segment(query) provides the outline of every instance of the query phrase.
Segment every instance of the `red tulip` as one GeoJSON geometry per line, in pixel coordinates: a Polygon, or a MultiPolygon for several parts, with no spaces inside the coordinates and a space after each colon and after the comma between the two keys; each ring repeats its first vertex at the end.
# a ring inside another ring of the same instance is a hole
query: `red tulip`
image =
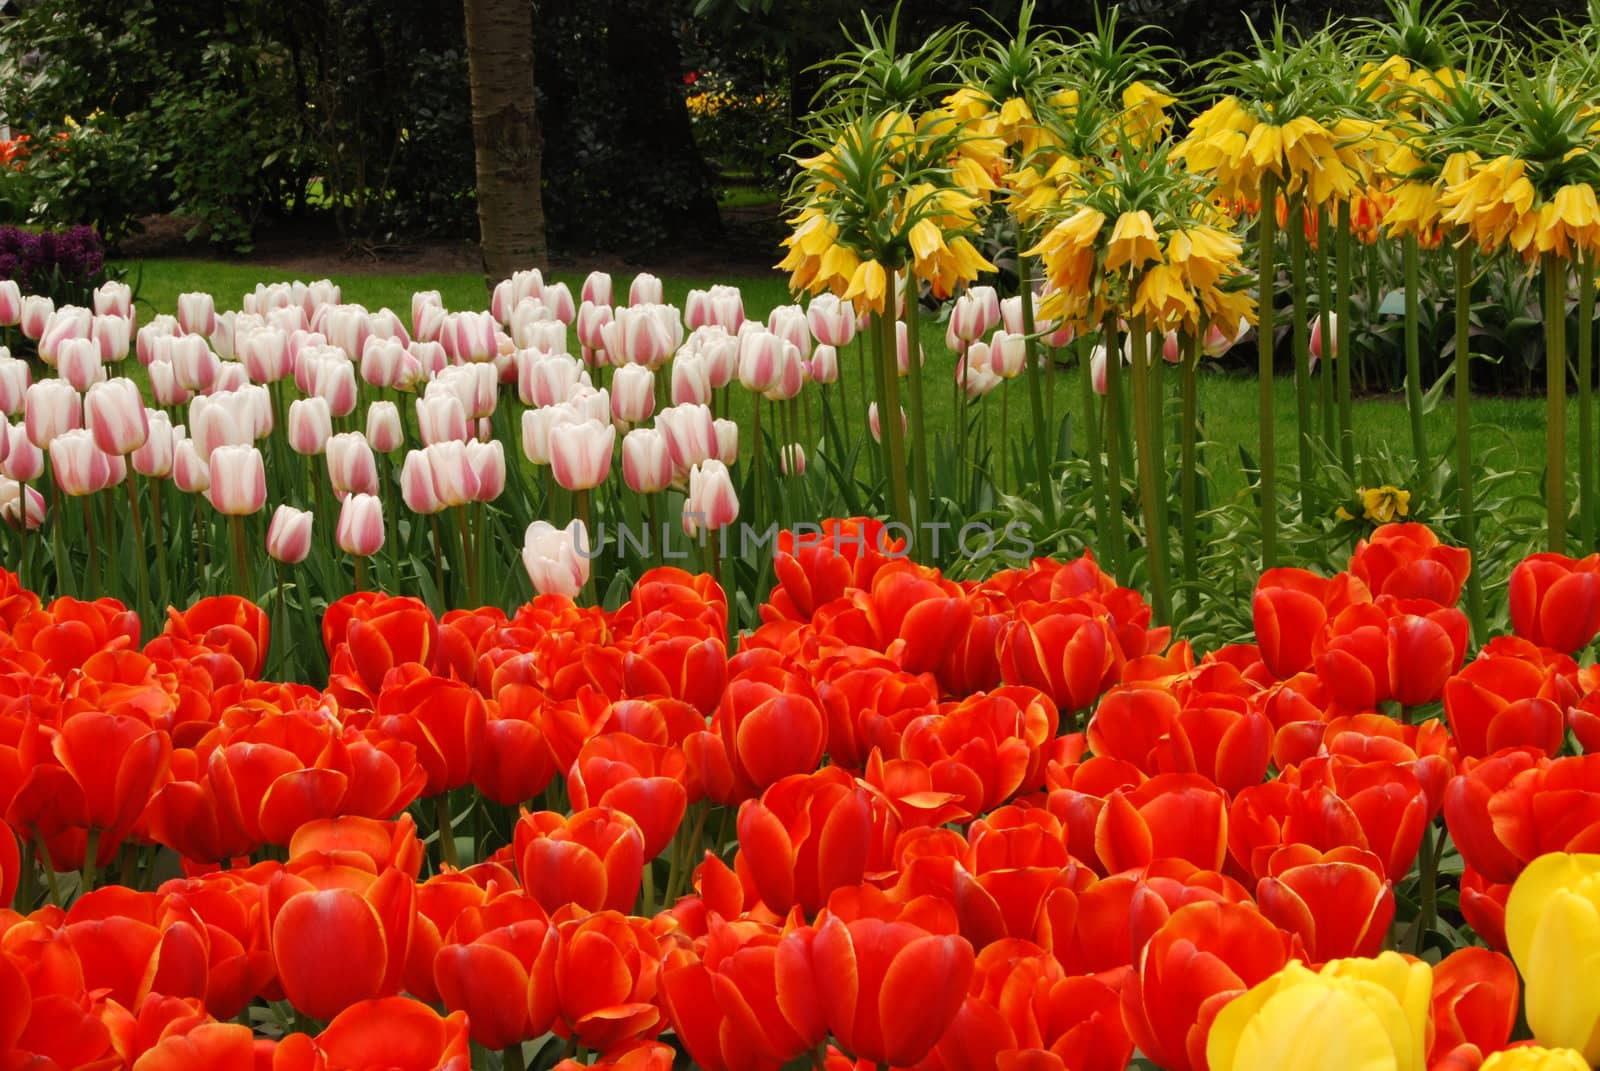
{"type": "Polygon", "coordinates": [[[778,999],[791,1023],[810,1021],[817,1011],[841,1046],[858,1059],[904,1067],[917,1063],[938,1043],[962,1003],[976,962],[971,944],[957,935],[935,935],[910,922],[890,922],[869,918],[847,923],[829,914],[813,930],[795,930],[786,934],[778,949],[778,999]],[[803,1014],[788,1009],[806,1008],[803,1014]]]}
{"type": "Polygon", "coordinates": [[[1269,758],[1272,725],[1257,711],[1222,705],[1200,705],[1184,708],[1168,689],[1148,684],[1115,687],[1104,696],[1088,726],[1089,743],[1096,754],[1125,759],[1145,773],[1194,772],[1211,779],[1226,791],[1236,792],[1263,779],[1269,758]]]}
{"type": "Polygon", "coordinates": [[[1519,1007],[1519,984],[1515,966],[1505,955],[1482,948],[1466,947],[1451,953],[1434,967],[1431,1015],[1434,1031],[1427,1064],[1432,1067],[1446,1054],[1462,1045],[1473,1045],[1483,1055],[1504,1048],[1515,1025],[1519,1007]]]}
{"type": "Polygon", "coordinates": [[[409,662],[429,665],[438,642],[438,625],[431,612],[418,599],[387,596],[374,592],[360,592],[338,600],[323,614],[322,637],[331,662],[330,674],[352,678],[371,696],[377,695],[389,670],[409,662]]]}
{"type": "Polygon", "coordinates": [[[554,777],[555,766],[537,717],[520,717],[502,704],[497,716],[489,718],[484,724],[473,761],[472,782],[477,791],[486,798],[503,806],[516,806],[541,794],[554,777]]]}
{"type": "Polygon", "coordinates": [[[1354,848],[1336,848],[1326,853],[1301,845],[1290,845],[1274,855],[1267,875],[1258,883],[1256,896],[1263,915],[1281,928],[1301,938],[1311,964],[1320,964],[1336,958],[1375,956],[1381,948],[1396,909],[1392,885],[1382,877],[1382,862],[1369,852],[1354,848]]]}
{"type": "Polygon", "coordinates": [[[1517,635],[1542,647],[1548,647],[1564,653],[1573,653],[1588,645],[1600,629],[1600,554],[1577,560],[1557,554],[1537,554],[1526,559],[1513,569],[1508,592],[1513,627],[1517,635]]]}
{"type": "Polygon", "coordinates": [[[758,799],[745,802],[738,811],[738,849],[735,866],[745,884],[754,889],[769,909],[781,914],[797,904],[809,914],[820,909],[835,889],[861,883],[874,854],[874,846],[884,843],[887,819],[882,803],[841,769],[826,767],[811,774],[797,774],[777,782],[758,799]]]}
{"type": "Polygon", "coordinates": [[[1169,1071],[1206,1071],[1205,1047],[1212,1020],[1226,1003],[1279,971],[1299,952],[1293,939],[1251,906],[1227,903],[1193,903],[1174,912],[1145,946],[1136,977],[1122,991],[1122,1012],[1135,1045],[1153,1062],[1169,1071]]]}
{"type": "Polygon", "coordinates": [[[405,998],[393,997],[360,1002],[341,1012],[316,1039],[316,1048],[326,1062],[326,1071],[365,1071],[379,1067],[391,1071],[470,1071],[471,1055],[467,1017],[459,1011],[442,1018],[428,1006],[405,998]]]}
{"type": "Polygon", "coordinates": [[[532,898],[513,893],[463,913],[452,929],[451,940],[434,955],[432,971],[435,983],[446,1008],[467,1013],[472,1040],[495,1051],[543,1035],[551,1028],[555,1011],[552,999],[557,939],[543,912],[532,898]]]}
{"type": "Polygon", "coordinates": [[[1019,609],[1017,617],[1002,630],[998,646],[1003,679],[1008,683],[1031,685],[1046,693],[1062,710],[1075,711],[1088,707],[1118,677],[1123,656],[1109,615],[1079,599],[1057,604],[1040,604],[1019,609]]]}
{"type": "MultiPolygon", "coordinates": [[[[1531,747],[1501,752],[1483,761],[1463,761],[1461,774],[1452,779],[1445,792],[1443,810],[1447,828],[1465,863],[1489,882],[1510,884],[1537,853],[1524,822],[1535,817],[1533,810],[1539,783],[1552,762],[1531,747]],[[1523,854],[1533,849],[1535,855],[1523,854]]],[[[1585,825],[1600,819],[1600,798],[1591,791],[1574,791],[1576,781],[1593,781],[1600,772],[1600,767],[1591,768],[1586,756],[1583,765],[1573,769],[1577,777],[1566,776],[1561,809],[1571,808],[1585,825]]],[[[1538,817],[1555,816],[1555,808],[1542,809],[1538,817]]]]}
{"type": "Polygon", "coordinates": [[[715,719],[727,753],[740,777],[761,790],[789,775],[808,773],[817,767],[827,741],[827,727],[813,691],[805,677],[770,661],[733,672],[715,719]]]}
{"type": "Polygon", "coordinates": [[[410,876],[392,867],[376,877],[348,867],[327,867],[297,875],[284,872],[273,879],[268,889],[271,947],[279,982],[287,999],[307,1016],[326,1021],[361,1002],[398,993],[412,933],[416,906],[416,889],[410,876]],[[338,956],[329,956],[328,949],[339,949],[338,956]]]}
{"type": "Polygon", "coordinates": [[[429,675],[415,666],[406,674],[396,674],[380,691],[371,730],[384,737],[409,743],[416,749],[418,761],[428,775],[422,794],[428,798],[463,786],[470,781],[474,759],[487,717],[485,702],[476,690],[460,682],[429,675]]]}
{"type": "Polygon", "coordinates": [[[785,529],[780,532],[774,562],[776,585],[769,600],[760,607],[763,620],[810,620],[816,610],[845,594],[848,589],[870,590],[877,570],[904,552],[904,543],[886,532],[883,522],[861,518],[825,521],[815,535],[785,529]]]}
{"type": "Polygon", "coordinates": [[[36,653],[45,660],[51,672],[59,676],[81,667],[93,654],[137,647],[140,629],[137,615],[114,599],[104,598],[89,603],[62,596],[47,607],[22,617],[11,629],[11,637],[18,648],[36,653]]]}
{"type": "Polygon", "coordinates": [[[1266,571],[1260,578],[1253,598],[1252,613],[1257,641],[1267,668],[1279,679],[1285,679],[1311,668],[1324,643],[1324,625],[1350,604],[1370,601],[1370,595],[1363,584],[1349,574],[1339,574],[1330,580],[1301,569],[1279,568],[1266,571]]]}
{"type": "Polygon", "coordinates": [[[1203,869],[1215,870],[1221,867],[1227,848],[1227,801],[1224,792],[1204,777],[1194,774],[1162,774],[1130,789],[1118,789],[1109,794],[1095,824],[1094,840],[1096,853],[1108,873],[1139,867],[1158,859],[1181,858],[1203,869]]]}
{"type": "Polygon", "coordinates": [[[580,809],[601,805],[615,808],[633,819],[644,837],[644,858],[651,861],[668,846],[682,819],[689,801],[685,784],[688,777],[687,763],[681,749],[649,744],[627,733],[610,733],[588,741],[566,779],[573,807],[580,809]]]}
{"type": "Polygon", "coordinates": [[[1455,606],[1471,568],[1471,553],[1466,549],[1443,545],[1429,527],[1415,523],[1394,523],[1377,526],[1370,538],[1360,541],[1351,557],[1350,570],[1376,596],[1391,595],[1404,599],[1424,599],[1443,606],[1455,606]]]}
{"type": "Polygon", "coordinates": [[[592,911],[630,912],[638,897],[645,860],[643,835],[632,817],[607,805],[582,810],[569,818],[555,811],[524,813],[515,830],[513,852],[524,888],[549,912],[570,904],[592,911]]]}
{"type": "Polygon", "coordinates": [[[663,1024],[663,1016],[656,1003],[662,951],[646,920],[626,917],[612,911],[563,921],[558,928],[559,944],[554,973],[554,998],[557,1011],[556,1031],[585,1047],[606,1052],[630,1042],[654,1037],[663,1024]]]}
{"type": "Polygon", "coordinates": [[[1546,659],[1538,647],[1511,637],[1498,637],[1483,649],[1477,658],[1447,682],[1444,689],[1444,706],[1457,747],[1463,755],[1481,758],[1510,747],[1534,747],[1553,757],[1563,742],[1567,723],[1563,710],[1572,688],[1560,678],[1561,665],[1546,659]]]}
{"type": "Polygon", "coordinates": [[[162,634],[146,646],[146,654],[157,659],[176,657],[185,644],[231,656],[242,668],[244,676],[253,679],[260,675],[265,663],[270,640],[270,624],[267,614],[253,603],[235,596],[218,596],[201,599],[183,613],[169,607],[167,624],[162,634]]]}
{"type": "Polygon", "coordinates": [[[256,1045],[253,1030],[248,1026],[225,1023],[201,1023],[184,1033],[168,1035],[153,1047],[146,1050],[132,1064],[133,1071],[239,1071],[256,1066],[256,1045]]]}

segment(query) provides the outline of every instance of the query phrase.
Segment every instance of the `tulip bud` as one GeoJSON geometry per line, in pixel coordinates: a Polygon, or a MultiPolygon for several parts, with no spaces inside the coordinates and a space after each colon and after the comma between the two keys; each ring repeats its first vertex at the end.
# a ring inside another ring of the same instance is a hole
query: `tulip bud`
{"type": "Polygon", "coordinates": [[[1179,337],[1175,330],[1169,330],[1164,335],[1162,347],[1162,359],[1168,363],[1174,364],[1181,363],[1183,356],[1180,349],[1179,337]]]}
{"type": "Polygon", "coordinates": [[[734,420],[718,418],[713,421],[717,445],[716,456],[724,465],[731,466],[737,461],[739,452],[739,426],[734,420]]]}
{"type": "Polygon", "coordinates": [[[44,469],[44,452],[29,439],[26,428],[20,424],[0,425],[7,442],[4,458],[0,463],[0,473],[13,481],[26,482],[39,478],[44,469]]]}
{"type": "Polygon", "coordinates": [[[506,462],[503,444],[498,440],[468,442],[466,446],[468,462],[473,471],[477,486],[472,501],[481,502],[493,501],[503,493],[507,477],[506,462]]]}
{"type": "Polygon", "coordinates": [[[39,342],[55,310],[53,301],[49,296],[29,295],[22,298],[18,322],[25,337],[32,341],[39,342]]]}
{"type": "Polygon", "coordinates": [[[148,418],[138,387],[131,379],[116,378],[97,383],[90,387],[84,403],[85,422],[100,449],[110,455],[125,456],[142,446],[149,434],[148,418]]]}
{"type": "Polygon", "coordinates": [[[350,495],[342,503],[336,529],[336,542],[343,551],[357,557],[369,557],[375,554],[383,547],[385,535],[381,500],[374,495],[360,493],[350,495]]]}
{"type": "Polygon", "coordinates": [[[449,391],[429,397],[425,395],[416,401],[416,414],[422,443],[426,446],[448,441],[465,441],[469,435],[466,415],[459,397],[449,391]]]}
{"type": "Polygon", "coordinates": [[[131,461],[136,472],[147,477],[164,478],[171,474],[174,462],[175,440],[170,417],[161,409],[146,410],[146,436],[143,443],[132,453],[131,461]]]}
{"type": "Polygon", "coordinates": [[[747,333],[740,339],[738,370],[739,381],[742,386],[755,393],[764,393],[780,383],[783,373],[784,341],[776,335],[764,330],[760,332],[747,333]]]}
{"type": "MultiPolygon", "coordinates": [[[[875,441],[881,442],[881,428],[879,414],[876,401],[869,404],[868,417],[869,429],[875,441]]],[[[900,413],[901,430],[903,434],[906,427],[906,415],[902,406],[900,413]]]]}
{"type": "Polygon", "coordinates": [[[200,455],[195,443],[186,437],[179,438],[175,427],[174,434],[176,440],[172,473],[173,482],[184,493],[203,493],[209,488],[210,478],[209,465],[200,455]]]}
{"type": "Polygon", "coordinates": [[[128,284],[114,280],[108,280],[100,285],[93,293],[93,308],[97,315],[118,317],[126,320],[132,317],[132,289],[128,284]]]}
{"type": "Polygon", "coordinates": [[[714,421],[710,408],[705,405],[679,405],[661,411],[657,416],[655,424],[665,435],[669,452],[676,470],[684,473],[706,459],[716,457],[718,444],[714,421]]]}
{"type": "Polygon", "coordinates": [[[22,299],[18,283],[13,279],[0,280],[0,327],[14,326],[20,322],[22,313],[22,299]]]}
{"type": "Polygon", "coordinates": [[[1027,355],[1026,337],[1021,334],[998,330],[993,334],[989,347],[989,369],[1002,378],[1011,379],[1021,375],[1025,371],[1027,355]]]}
{"type": "MultiPolygon", "coordinates": [[[[1026,334],[1025,330],[1021,295],[1014,295],[1004,298],[999,302],[1000,312],[1000,324],[1006,333],[1016,335],[1026,334]]],[[[1041,326],[1036,323],[1036,328],[1041,326]]]]}
{"type": "Polygon", "coordinates": [[[89,387],[105,378],[105,373],[98,345],[90,338],[70,338],[61,340],[56,350],[56,361],[57,371],[61,378],[79,392],[87,391],[89,387]]]}
{"type": "Polygon", "coordinates": [[[607,272],[593,271],[586,277],[581,289],[580,298],[582,302],[598,305],[609,306],[613,305],[613,286],[611,277],[607,272]]]}
{"type": "Polygon", "coordinates": [[[46,517],[46,508],[44,496],[35,489],[16,482],[0,483],[0,518],[13,528],[25,526],[29,531],[41,528],[46,517]]]}
{"type": "Polygon", "coordinates": [[[95,445],[92,434],[85,429],[75,429],[62,433],[51,440],[48,449],[53,474],[57,485],[63,494],[75,497],[91,494],[110,486],[112,482],[109,457],[95,445]]]}
{"type": "Polygon", "coordinates": [[[19,358],[12,357],[8,354],[0,358],[0,411],[9,416],[13,416],[22,411],[25,404],[26,394],[31,381],[31,371],[28,362],[19,358]]]}
{"type": "Polygon", "coordinates": [[[313,513],[284,504],[277,507],[270,522],[266,539],[267,552],[274,560],[287,564],[297,564],[305,560],[310,551],[313,522],[313,513]]]}
{"type": "Polygon", "coordinates": [[[587,490],[599,486],[608,475],[615,442],[615,430],[597,420],[588,420],[581,423],[560,424],[550,430],[550,460],[555,481],[568,490],[587,490]]]}
{"type": "Polygon", "coordinates": [[[312,456],[322,454],[332,433],[331,414],[326,400],[320,397],[293,400],[289,408],[287,426],[288,443],[294,452],[303,456],[312,456]]]}
{"type": "Polygon", "coordinates": [[[780,468],[784,475],[793,476],[804,476],[806,461],[806,456],[801,443],[792,443],[783,446],[779,453],[780,468]]]}
{"type": "Polygon", "coordinates": [[[533,522],[526,531],[522,555],[524,565],[536,592],[541,595],[562,595],[572,599],[581,592],[590,575],[590,556],[586,529],[581,520],[574,519],[562,530],[542,520],[533,522]]]}
{"type": "Polygon", "coordinates": [[[177,304],[179,330],[185,334],[196,334],[203,337],[209,337],[215,329],[216,323],[215,301],[209,293],[188,292],[178,295],[177,304]]]}
{"type": "Polygon", "coordinates": [[[738,516],[739,503],[728,468],[722,461],[713,458],[693,467],[690,472],[688,493],[683,510],[683,526],[685,533],[692,538],[704,531],[718,530],[732,523],[738,516]]]}
{"type": "Polygon", "coordinates": [[[661,491],[671,484],[674,470],[665,435],[655,428],[637,428],[624,435],[622,442],[622,463],[624,480],[628,487],[638,493],[652,493],[661,491]]]}
{"type": "Polygon", "coordinates": [[[426,515],[438,513],[445,508],[436,491],[429,457],[425,449],[408,451],[402,466],[401,479],[402,499],[407,508],[415,513],[426,515]]]}
{"type": "Polygon", "coordinates": [[[355,366],[347,360],[329,360],[318,363],[311,393],[326,400],[332,416],[343,417],[354,411],[357,398],[357,390],[355,378],[355,366]]]}
{"type": "Polygon", "coordinates": [[[170,358],[178,384],[185,390],[195,392],[205,392],[213,389],[220,370],[220,361],[210,349],[205,338],[198,335],[187,335],[173,338],[170,344],[170,358]]]}
{"type": "Polygon", "coordinates": [[[230,516],[246,516],[258,512],[264,505],[266,498],[266,487],[263,457],[257,447],[242,445],[221,445],[211,451],[208,466],[208,498],[217,512],[230,516]]]}
{"type": "Polygon", "coordinates": [[[326,442],[326,460],[330,483],[335,493],[341,497],[353,493],[376,494],[378,485],[375,456],[364,435],[359,432],[334,434],[326,442]]]}
{"type": "Polygon", "coordinates": [[[610,388],[611,413],[618,422],[639,423],[649,419],[655,408],[655,376],[651,369],[642,365],[626,365],[617,369],[613,377],[610,388]]]}
{"type": "Polygon", "coordinates": [[[376,401],[369,405],[366,423],[366,436],[369,443],[376,452],[387,454],[399,449],[403,445],[404,435],[400,414],[396,403],[388,401],[376,401]]]}
{"type": "MultiPolygon", "coordinates": [[[[1322,317],[1313,318],[1310,334],[1310,353],[1313,360],[1312,367],[1315,367],[1315,361],[1323,357],[1325,348],[1322,331],[1322,317]]],[[[1328,318],[1331,337],[1331,342],[1326,348],[1330,359],[1337,359],[1339,355],[1337,347],[1338,343],[1338,325],[1337,314],[1330,312],[1328,318]]]]}
{"type": "Polygon", "coordinates": [[[838,354],[834,345],[822,343],[815,347],[810,364],[810,378],[822,386],[837,382],[839,375],[838,354]]]}
{"type": "Polygon", "coordinates": [[[25,393],[25,423],[29,440],[40,449],[47,449],[52,440],[65,432],[80,428],[82,423],[81,396],[71,385],[63,380],[49,379],[32,384],[25,393]]]}
{"type": "Polygon", "coordinates": [[[657,277],[648,273],[639,273],[631,282],[629,292],[629,307],[654,304],[658,305],[664,303],[664,291],[662,281],[657,277]]]}

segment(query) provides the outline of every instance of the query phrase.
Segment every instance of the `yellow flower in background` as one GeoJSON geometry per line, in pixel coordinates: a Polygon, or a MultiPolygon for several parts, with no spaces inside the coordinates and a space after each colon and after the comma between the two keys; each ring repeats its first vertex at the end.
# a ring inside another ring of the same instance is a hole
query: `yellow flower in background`
{"type": "Polygon", "coordinates": [[[1500,156],[1479,164],[1460,180],[1445,187],[1440,196],[1440,222],[1465,228],[1485,251],[1492,252],[1508,241],[1521,228],[1523,232],[1519,249],[1525,249],[1532,238],[1537,224],[1537,214],[1531,212],[1537,197],[1536,190],[1526,174],[1526,161],[1508,156],[1500,156]]]}
{"type": "Polygon", "coordinates": [[[1311,116],[1292,117],[1280,125],[1260,119],[1233,96],[1219,100],[1192,122],[1188,135],[1173,151],[1173,158],[1182,160],[1192,173],[1212,175],[1217,183],[1217,195],[1224,200],[1258,200],[1262,176],[1274,174],[1291,194],[1303,191],[1312,204],[1322,204],[1334,196],[1350,196],[1359,177],[1358,150],[1354,143],[1347,144],[1311,116]]]}
{"type": "Polygon", "coordinates": [[[1150,327],[1163,330],[1182,329],[1191,334],[1198,334],[1199,308],[1181,273],[1169,264],[1157,264],[1145,271],[1136,289],[1132,306],[1134,317],[1143,316],[1150,327]]]}
{"type": "Polygon", "coordinates": [[[1297,961],[1226,1004],[1217,1015],[1207,1040],[1206,1057],[1211,1071],[1425,1071],[1432,978],[1428,964],[1387,951],[1372,959],[1334,960],[1314,972],[1297,961]]]}
{"type": "Polygon", "coordinates": [[[1590,1071],[1590,1065],[1578,1051],[1568,1048],[1544,1048],[1536,1046],[1523,1046],[1491,1053],[1479,1067],[1479,1071],[1590,1071]]]}
{"type": "Polygon", "coordinates": [[[870,311],[881,314],[884,310],[888,283],[885,268],[878,261],[868,260],[859,263],[841,297],[852,302],[858,312],[870,311]]]}
{"type": "Polygon", "coordinates": [[[1541,855],[1524,870],[1513,886],[1506,905],[1506,937],[1509,950],[1524,980],[1526,1019],[1536,1039],[1542,1044],[1579,1050],[1586,1066],[1600,1061],[1600,987],[1594,983],[1600,975],[1600,855],[1559,853],[1541,855]]]}
{"type": "Polygon", "coordinates": [[[1160,139],[1172,127],[1172,120],[1167,110],[1177,99],[1142,81],[1134,81],[1122,91],[1121,130],[1125,137],[1135,145],[1146,146],[1160,139]]]}
{"type": "Polygon", "coordinates": [[[825,256],[837,248],[837,229],[818,208],[806,208],[791,220],[791,233],[780,243],[789,250],[776,267],[791,273],[790,289],[819,292],[830,287],[828,276],[822,274],[825,256]]]}
{"type": "Polygon", "coordinates": [[[1152,261],[1160,261],[1162,253],[1158,235],[1149,212],[1141,209],[1122,213],[1116,220],[1106,252],[1105,267],[1109,273],[1125,270],[1135,271],[1152,261]]]}
{"type": "Polygon", "coordinates": [[[1534,247],[1538,253],[1554,253],[1566,259],[1576,252],[1595,248],[1597,233],[1600,229],[1600,208],[1593,188],[1587,184],[1568,184],[1557,190],[1552,198],[1540,206],[1538,227],[1534,237],[1534,247]]]}
{"type": "Polygon", "coordinates": [[[1381,525],[1409,515],[1410,492],[1390,485],[1384,485],[1377,488],[1362,488],[1358,489],[1365,519],[1381,525]]]}
{"type": "Polygon", "coordinates": [[[1242,242],[1233,234],[1210,226],[1196,226],[1174,231],[1166,248],[1166,260],[1184,273],[1191,287],[1200,291],[1216,286],[1226,270],[1237,265],[1243,252],[1242,242]]]}

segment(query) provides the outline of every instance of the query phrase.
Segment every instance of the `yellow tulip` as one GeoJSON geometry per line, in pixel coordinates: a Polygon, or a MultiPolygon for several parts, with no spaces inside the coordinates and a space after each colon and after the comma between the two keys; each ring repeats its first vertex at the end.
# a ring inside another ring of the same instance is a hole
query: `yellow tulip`
{"type": "Polygon", "coordinates": [[[1387,951],[1374,959],[1335,960],[1314,973],[1297,961],[1230,1002],[1217,1015],[1207,1041],[1206,1056],[1211,1071],[1424,1071],[1433,975],[1427,964],[1387,951]]]}
{"type": "Polygon", "coordinates": [[[1492,1053],[1480,1066],[1479,1071],[1590,1071],[1590,1065],[1577,1050],[1565,1048],[1548,1049],[1535,1046],[1524,1046],[1492,1053]]]}
{"type": "Polygon", "coordinates": [[[1525,1005],[1528,1024],[1541,1044],[1578,1049],[1589,1066],[1600,1061],[1600,988],[1593,983],[1600,974],[1600,854],[1549,853],[1531,862],[1514,884],[1506,908],[1506,941],[1525,982],[1525,1005]]]}

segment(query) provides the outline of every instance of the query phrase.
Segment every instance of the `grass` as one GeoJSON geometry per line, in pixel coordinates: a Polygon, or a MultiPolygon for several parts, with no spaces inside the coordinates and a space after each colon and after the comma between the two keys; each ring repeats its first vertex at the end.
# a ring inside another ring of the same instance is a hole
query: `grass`
{"type": "MultiPolygon", "coordinates": [[[[1249,484],[1240,455],[1241,447],[1253,457],[1258,453],[1259,431],[1255,380],[1207,365],[1199,383],[1199,399],[1215,502],[1246,496],[1249,484]]],[[[1482,465],[1502,470],[1521,470],[1508,490],[1537,498],[1545,451],[1543,400],[1495,397],[1474,399],[1475,449],[1482,465]]],[[[289,273],[263,265],[164,259],[124,264],[138,291],[145,319],[153,312],[175,312],[178,293],[206,290],[215,296],[219,310],[239,307],[240,297],[260,283],[290,278],[289,273]]],[[[417,290],[438,289],[449,309],[485,308],[487,295],[480,275],[468,274],[351,274],[338,277],[344,300],[373,308],[390,307],[409,323],[410,296],[417,290]]],[[[1403,400],[1398,396],[1357,400],[1354,411],[1358,458],[1409,456],[1409,429],[1403,400]]],[[[926,421],[930,436],[950,435],[958,425],[951,387],[956,359],[944,346],[943,325],[925,317],[922,334],[926,363],[926,421]]],[[[717,282],[738,284],[743,292],[747,316],[764,319],[771,307],[790,301],[783,276],[711,279],[671,278],[664,280],[667,300],[681,306],[687,290],[717,282]]],[[[1274,383],[1279,465],[1293,467],[1295,406],[1292,382],[1283,376],[1274,383]]],[[[1016,450],[1027,447],[1027,386],[1020,380],[1010,386],[1010,433],[1016,450]]],[[[1453,416],[1448,395],[1428,418],[1429,444],[1437,456],[1453,441],[1453,416]]],[[[1056,414],[1076,411],[1079,387],[1075,370],[1064,371],[1055,386],[1056,414]]],[[[1568,412],[1568,455],[1576,465],[1576,406],[1568,412]]],[[[998,391],[987,406],[991,437],[1000,435],[998,391]]],[[[857,384],[855,355],[843,354],[846,384],[857,384]]],[[[550,278],[566,282],[577,294],[583,275],[558,272],[550,278]]],[[[741,395],[734,414],[747,427],[750,415],[748,397],[741,395]]],[[[627,279],[616,276],[619,295],[625,294],[627,279]]]]}

